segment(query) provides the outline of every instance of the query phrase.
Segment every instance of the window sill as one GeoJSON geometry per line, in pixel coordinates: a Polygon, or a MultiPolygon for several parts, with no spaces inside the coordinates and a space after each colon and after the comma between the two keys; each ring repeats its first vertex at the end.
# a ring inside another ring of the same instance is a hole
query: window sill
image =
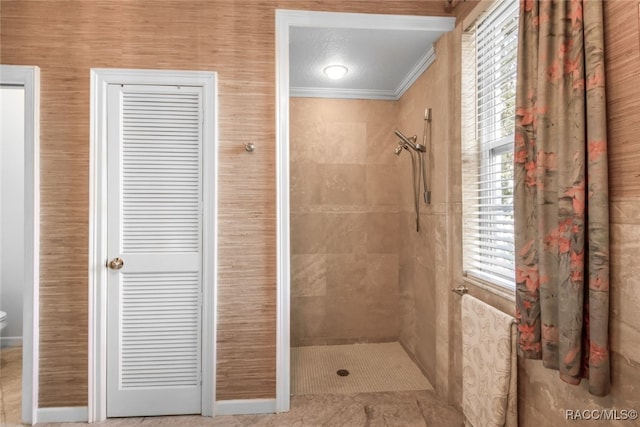
{"type": "Polygon", "coordinates": [[[510,290],[482,279],[468,275],[463,275],[463,282],[474,286],[484,290],[504,299],[511,302],[515,302],[515,290],[510,290]]]}

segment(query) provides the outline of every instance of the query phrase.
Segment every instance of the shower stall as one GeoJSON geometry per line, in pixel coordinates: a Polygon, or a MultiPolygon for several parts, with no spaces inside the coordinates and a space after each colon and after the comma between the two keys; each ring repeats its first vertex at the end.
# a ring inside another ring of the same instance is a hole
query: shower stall
{"type": "Polygon", "coordinates": [[[400,105],[394,101],[370,101],[338,99],[290,98],[291,299],[291,382],[293,394],[311,394],[430,389],[431,385],[399,342],[403,323],[400,268],[402,192],[397,189],[410,184],[399,171],[412,170],[405,158],[392,155],[395,138],[399,138],[396,155],[405,150],[411,153],[416,189],[422,188],[426,198],[426,165],[427,145],[416,142],[418,137],[407,137],[395,128],[400,105]]]}

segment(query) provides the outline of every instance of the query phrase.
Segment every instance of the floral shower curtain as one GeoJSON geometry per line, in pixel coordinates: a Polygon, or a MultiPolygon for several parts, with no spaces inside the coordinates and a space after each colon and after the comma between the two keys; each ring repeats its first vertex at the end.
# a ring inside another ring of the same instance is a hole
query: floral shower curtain
{"type": "Polygon", "coordinates": [[[610,379],[608,336],[609,301],[609,240],[606,117],[602,4],[600,0],[523,0],[521,4],[519,34],[515,152],[515,190],[516,315],[518,322],[520,356],[542,360],[545,367],[559,370],[561,380],[577,385],[583,378],[589,378],[589,392],[600,397],[609,393],[610,379]]]}

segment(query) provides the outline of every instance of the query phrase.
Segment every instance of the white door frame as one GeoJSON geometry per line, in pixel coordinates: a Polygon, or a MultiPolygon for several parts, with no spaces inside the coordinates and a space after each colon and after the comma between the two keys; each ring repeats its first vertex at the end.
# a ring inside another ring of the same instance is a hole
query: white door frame
{"type": "Polygon", "coordinates": [[[39,197],[39,142],[40,96],[40,71],[38,67],[26,66],[0,65],[0,84],[23,87],[25,104],[24,137],[25,170],[24,185],[24,211],[25,265],[23,295],[23,344],[22,367],[22,421],[27,424],[35,424],[38,404],[38,382],[39,336],[38,332],[39,304],[39,228],[40,208],[39,197]]]}
{"type": "MultiPolygon", "coordinates": [[[[276,9],[276,26],[275,34],[276,54],[276,152],[277,196],[276,214],[277,228],[277,332],[276,355],[276,412],[288,411],[290,406],[290,231],[289,216],[290,212],[289,195],[289,102],[290,93],[289,62],[290,27],[304,27],[403,30],[413,29],[450,31],[453,27],[455,19],[450,17],[439,17],[307,11],[276,9]]],[[[427,55],[423,65],[425,69],[434,58],[427,55]]],[[[413,80],[405,83],[409,86],[421,75],[419,71],[413,80]]],[[[391,98],[381,95],[379,99],[397,99],[395,94],[391,98]]]]}
{"type": "Polygon", "coordinates": [[[203,123],[203,195],[204,199],[203,226],[203,253],[202,368],[202,415],[214,416],[216,359],[214,348],[216,339],[217,239],[217,78],[216,72],[107,69],[91,69],[90,111],[90,201],[89,234],[89,377],[88,422],[106,420],[106,368],[107,295],[106,240],[107,218],[106,194],[107,185],[106,172],[107,152],[106,123],[107,101],[107,85],[114,84],[195,86],[203,87],[203,104],[205,113],[203,123]]]}

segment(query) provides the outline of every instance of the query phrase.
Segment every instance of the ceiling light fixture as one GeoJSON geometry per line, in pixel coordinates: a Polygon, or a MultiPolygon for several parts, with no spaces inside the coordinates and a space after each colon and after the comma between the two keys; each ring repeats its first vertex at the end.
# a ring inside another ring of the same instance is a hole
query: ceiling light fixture
{"type": "Polygon", "coordinates": [[[323,70],[326,76],[331,79],[336,80],[343,78],[347,74],[348,70],[347,66],[341,65],[336,64],[334,65],[330,65],[324,68],[323,70]]]}

